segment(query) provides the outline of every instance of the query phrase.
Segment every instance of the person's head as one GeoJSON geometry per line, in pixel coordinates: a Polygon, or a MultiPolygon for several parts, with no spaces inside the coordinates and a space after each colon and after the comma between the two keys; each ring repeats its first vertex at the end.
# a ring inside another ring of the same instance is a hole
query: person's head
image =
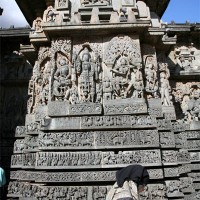
{"type": "Polygon", "coordinates": [[[136,183],[139,192],[143,191],[145,186],[148,184],[149,179],[149,175],[147,171],[143,166],[139,165],[130,165],[116,172],[117,183],[119,187],[123,187],[122,186],[125,180],[131,180],[136,183]]]}

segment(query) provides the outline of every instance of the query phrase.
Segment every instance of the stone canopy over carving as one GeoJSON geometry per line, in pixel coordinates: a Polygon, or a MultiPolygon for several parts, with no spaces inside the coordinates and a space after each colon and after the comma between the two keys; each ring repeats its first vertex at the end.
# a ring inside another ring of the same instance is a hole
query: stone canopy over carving
{"type": "Polygon", "coordinates": [[[176,41],[168,35],[156,14],[151,12],[145,1],[125,0],[112,1],[108,0],[56,0],[49,3],[43,14],[43,18],[38,17],[34,20],[30,38],[38,54],[33,70],[33,74],[29,82],[28,91],[27,113],[24,126],[20,126],[16,128],[14,148],[11,163],[13,170],[8,188],[8,197],[28,199],[44,199],[105,200],[108,192],[115,179],[115,171],[131,164],[141,164],[147,167],[152,181],[141,195],[141,199],[147,200],[184,199],[193,194],[198,195],[199,189],[199,163],[200,159],[199,146],[200,114],[200,83],[188,74],[190,72],[198,74],[199,48],[196,44],[192,45],[177,45],[169,55],[163,50],[176,41]],[[178,74],[176,68],[180,68],[178,74]]]}

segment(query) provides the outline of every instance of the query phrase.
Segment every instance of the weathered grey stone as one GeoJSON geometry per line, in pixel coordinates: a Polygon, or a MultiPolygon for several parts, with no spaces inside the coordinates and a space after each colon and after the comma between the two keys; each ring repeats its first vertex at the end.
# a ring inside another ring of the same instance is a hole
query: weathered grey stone
{"type": "MultiPolygon", "coordinates": [[[[51,172],[42,172],[24,171],[12,171],[11,174],[11,179],[27,181],[41,182],[39,183],[46,182],[83,182],[96,182],[111,181],[115,181],[115,177],[116,171],[95,171],[75,172],[55,172],[57,173],[51,172]]],[[[148,170],[150,177],[150,179],[155,179],[155,180],[163,178],[163,174],[162,169],[150,169],[148,170]]]]}
{"type": "Polygon", "coordinates": [[[139,99],[132,98],[134,99],[123,99],[119,101],[120,100],[113,100],[105,101],[104,106],[104,114],[107,115],[111,115],[128,114],[146,114],[147,112],[147,106],[145,100],[143,99],[137,98],[139,99]]]}
{"type": "Polygon", "coordinates": [[[164,117],[168,120],[176,120],[176,116],[174,106],[162,106],[162,112],[164,113],[164,117]]]}
{"type": "Polygon", "coordinates": [[[72,116],[89,115],[98,115],[102,113],[102,106],[103,105],[94,103],[76,104],[72,105],[65,101],[64,102],[54,101],[55,102],[50,102],[48,105],[48,115],[52,117],[67,116],[72,116]]]}
{"type": "MultiPolygon", "coordinates": [[[[12,54],[2,59],[7,69],[0,77],[6,96],[8,92],[8,101],[1,103],[4,108],[0,112],[6,117],[3,124],[4,137],[8,132],[9,138],[16,125],[16,139],[10,168],[17,169],[11,173],[11,181],[8,187],[8,197],[26,199],[45,199],[104,200],[114,181],[116,170],[131,164],[141,164],[147,167],[153,184],[148,184],[141,196],[141,200],[157,200],[198,198],[198,190],[199,174],[199,113],[200,83],[198,79],[200,52],[198,43],[188,44],[188,37],[192,40],[198,35],[199,25],[163,24],[160,20],[161,14],[154,11],[169,2],[147,1],[125,0],[58,0],[52,1],[36,0],[35,4],[30,4],[28,13],[36,17],[31,28],[30,39],[31,45],[23,47],[23,51],[34,65],[32,76],[29,81],[28,90],[27,115],[24,126],[21,108],[16,101],[23,102],[5,89],[19,82],[12,82],[17,77],[17,81],[22,81],[30,67],[23,61],[23,67],[12,67],[20,57],[19,53],[12,54]],[[12,115],[16,115],[20,122],[13,121],[12,115]],[[184,32],[183,38],[180,29],[184,32]],[[11,100],[13,104],[9,108],[11,100]]],[[[27,7],[25,2],[20,8],[27,7]]]]}
{"type": "Polygon", "coordinates": [[[171,180],[173,181],[166,181],[167,191],[167,197],[184,197],[184,195],[181,191],[181,182],[176,180],[171,180]]]}
{"type": "Polygon", "coordinates": [[[160,166],[161,164],[160,151],[158,150],[140,150],[136,151],[118,151],[120,152],[116,154],[113,152],[105,152],[97,151],[91,152],[87,151],[83,152],[68,152],[64,153],[60,152],[42,152],[36,153],[36,169],[88,169],[92,167],[93,168],[112,168],[113,166],[118,167],[123,167],[127,165],[128,164],[139,163],[144,165],[145,166],[160,166]]]}
{"type": "MultiPolygon", "coordinates": [[[[159,147],[159,136],[157,130],[142,130],[138,131],[134,130],[128,130],[124,131],[106,131],[84,132],[70,132],[54,133],[56,132],[50,133],[40,133],[38,139],[39,145],[39,149],[45,150],[46,149],[83,149],[109,149],[124,148],[128,148],[135,147],[133,148],[154,147],[159,147]]],[[[167,147],[171,146],[170,143],[167,147]]]]}
{"type": "Polygon", "coordinates": [[[163,117],[162,108],[161,99],[148,99],[148,113],[153,116],[156,117],[163,117]]]}

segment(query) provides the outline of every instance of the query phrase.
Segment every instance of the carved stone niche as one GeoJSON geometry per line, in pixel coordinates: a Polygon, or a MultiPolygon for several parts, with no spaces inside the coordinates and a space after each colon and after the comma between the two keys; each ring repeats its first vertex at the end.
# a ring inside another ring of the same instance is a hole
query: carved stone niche
{"type": "Polygon", "coordinates": [[[182,186],[180,181],[176,180],[173,180],[169,181],[165,181],[167,188],[167,197],[184,197],[184,195],[181,191],[182,186]]]}
{"type": "Polygon", "coordinates": [[[193,43],[192,42],[190,46],[186,46],[176,47],[174,51],[175,61],[177,64],[176,73],[180,73],[182,75],[196,75],[200,74],[200,66],[199,62],[200,56],[200,51],[196,49],[193,45],[193,43]]]}
{"type": "Polygon", "coordinates": [[[54,9],[53,6],[48,6],[46,10],[44,12],[43,17],[44,27],[46,23],[53,24],[53,25],[57,23],[58,24],[60,24],[62,22],[62,18],[59,12],[54,9]]]}
{"type": "Polygon", "coordinates": [[[31,30],[31,34],[38,34],[43,32],[43,28],[42,27],[43,25],[43,21],[41,17],[37,17],[33,22],[33,24],[31,30]]]}
{"type": "Polygon", "coordinates": [[[147,99],[155,98],[159,98],[158,91],[159,87],[158,82],[158,66],[156,56],[155,48],[151,47],[153,46],[143,45],[142,49],[143,53],[143,61],[145,68],[144,70],[145,74],[145,92],[147,96],[147,99]]]}
{"type": "Polygon", "coordinates": [[[104,81],[103,89],[104,93],[104,104],[108,100],[119,100],[123,102],[124,99],[130,98],[135,99],[139,98],[143,98],[143,92],[144,88],[143,77],[141,70],[142,69],[141,62],[141,57],[140,46],[138,36],[129,36],[119,35],[113,38],[108,42],[104,44],[106,50],[104,56],[104,61],[105,65],[103,69],[105,74],[104,81]]]}

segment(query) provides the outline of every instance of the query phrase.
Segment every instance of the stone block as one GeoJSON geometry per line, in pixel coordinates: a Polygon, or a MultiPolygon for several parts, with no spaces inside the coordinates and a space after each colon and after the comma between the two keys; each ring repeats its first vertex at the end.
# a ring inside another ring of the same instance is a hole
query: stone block
{"type": "Polygon", "coordinates": [[[55,133],[57,132],[49,133],[40,133],[38,139],[39,145],[39,149],[44,150],[68,149],[101,149],[136,148],[140,148],[159,147],[159,136],[157,130],[127,130],[125,131],[99,131],[91,132],[93,131],[87,132],[69,132],[55,133]]]}
{"type": "Polygon", "coordinates": [[[142,99],[138,98],[139,99],[132,98],[127,99],[115,100],[105,101],[103,106],[104,108],[104,114],[107,115],[115,115],[132,114],[146,114],[147,112],[147,106],[145,100],[146,99],[142,99]]]}
{"type": "Polygon", "coordinates": [[[102,105],[99,103],[92,103],[74,104],[72,105],[65,101],[64,102],[54,101],[55,102],[50,102],[48,106],[48,115],[52,117],[69,116],[73,116],[90,115],[97,115],[102,114],[102,105]]]}

